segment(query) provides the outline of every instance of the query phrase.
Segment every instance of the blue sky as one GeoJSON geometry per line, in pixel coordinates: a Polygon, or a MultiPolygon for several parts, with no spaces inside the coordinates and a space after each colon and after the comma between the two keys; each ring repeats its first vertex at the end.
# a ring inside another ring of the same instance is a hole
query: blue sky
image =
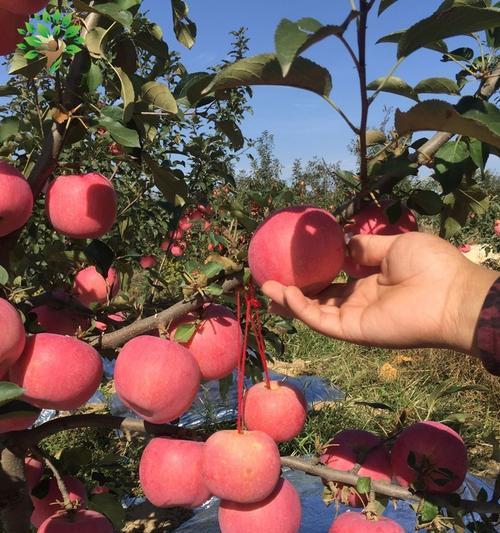
{"type": "MultiPolygon", "coordinates": [[[[337,24],[343,21],[350,8],[350,0],[253,0],[244,2],[232,0],[188,0],[191,18],[198,24],[197,42],[191,50],[184,49],[175,39],[172,29],[170,3],[166,0],[144,0],[143,5],[150,13],[151,18],[160,24],[170,47],[181,52],[183,60],[189,71],[203,70],[221,60],[229,49],[231,38],[229,32],[242,26],[247,27],[251,55],[274,50],[274,31],[282,17],[295,20],[305,16],[317,18],[320,22],[337,24]]],[[[326,102],[315,94],[297,89],[278,87],[255,87],[252,101],[253,113],[246,118],[242,128],[246,136],[254,138],[267,129],[274,135],[277,155],[284,165],[286,174],[296,157],[305,161],[316,155],[330,162],[340,162],[343,168],[352,169],[355,157],[346,149],[353,136],[347,126],[326,102]]],[[[374,45],[377,38],[393,31],[407,27],[419,19],[431,14],[441,2],[437,0],[400,0],[379,18],[376,14],[378,2],[373,11],[369,24],[368,47],[368,81],[386,74],[396,61],[396,46],[391,44],[374,45]]],[[[305,55],[328,69],[333,77],[332,97],[356,123],[359,119],[359,95],[357,77],[351,61],[341,44],[333,37],[311,48],[305,55]]],[[[395,73],[412,85],[424,78],[436,76],[454,77],[458,67],[452,63],[442,63],[438,52],[422,50],[410,56],[395,73]]],[[[380,94],[371,109],[368,125],[375,127],[381,122],[384,106],[408,110],[413,104],[411,100],[394,95],[380,94]]],[[[459,46],[474,46],[475,42],[472,38],[448,39],[450,49],[459,46]]],[[[245,169],[249,164],[244,156],[237,166],[245,169]]],[[[489,165],[499,169],[498,159],[489,165]]],[[[5,79],[4,72],[0,72],[0,79],[5,79]]]]}

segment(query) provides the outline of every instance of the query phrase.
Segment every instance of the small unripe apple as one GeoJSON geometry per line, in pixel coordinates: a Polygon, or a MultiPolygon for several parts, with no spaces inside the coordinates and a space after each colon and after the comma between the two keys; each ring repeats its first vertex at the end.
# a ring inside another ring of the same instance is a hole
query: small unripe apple
{"type": "Polygon", "coordinates": [[[308,206],[293,206],[274,212],[258,227],[251,240],[248,251],[248,261],[253,278],[260,287],[267,280],[275,280],[287,286],[294,285],[310,296],[329,286],[340,270],[344,260],[345,250],[344,237],[341,227],[330,213],[322,209],[308,206]]]}
{"type": "Polygon", "coordinates": [[[117,199],[113,185],[108,179],[97,173],[80,175],[66,175],[58,177],[50,186],[46,198],[46,210],[48,218],[56,231],[71,238],[99,238],[110,230],[116,220],[117,199]]]}
{"type": "Polygon", "coordinates": [[[139,464],[139,477],[141,486],[147,499],[157,507],[163,508],[176,506],[194,508],[199,506],[211,497],[202,475],[202,454],[205,443],[197,442],[162,437],[158,437],[151,440],[144,450],[139,464]]]}
{"type": "Polygon", "coordinates": [[[293,486],[288,480],[280,479],[274,491],[261,502],[244,504],[226,500],[220,502],[218,517],[221,533],[255,533],[259,532],[274,533],[296,533],[300,530],[301,518],[301,504],[299,495],[293,486]]]}
{"type": "Polygon", "coordinates": [[[423,421],[414,424],[406,428],[397,438],[391,451],[391,459],[393,471],[396,481],[401,485],[406,487],[412,484],[416,484],[433,493],[448,493],[453,492],[460,488],[465,478],[468,467],[467,449],[460,435],[448,426],[435,421],[423,421]]]}
{"type": "Polygon", "coordinates": [[[139,262],[141,267],[144,269],[147,269],[152,268],[157,264],[157,260],[155,256],[151,255],[147,255],[141,257],[139,262]]]}
{"type": "MultiPolygon", "coordinates": [[[[392,476],[391,465],[389,454],[378,437],[370,432],[359,430],[345,430],[338,433],[333,439],[320,457],[321,463],[336,470],[349,471],[354,468],[357,464],[361,465],[357,473],[358,475],[368,477],[375,481],[382,481],[390,484],[392,476]]],[[[349,504],[354,507],[359,507],[363,505],[363,501],[355,494],[350,493],[349,498],[349,504]]],[[[340,489],[343,484],[339,484],[340,489]]]]}
{"type": "MultiPolygon", "coordinates": [[[[14,167],[4,161],[0,161],[0,237],[7,235],[23,226],[27,222],[31,215],[33,207],[33,195],[27,181],[21,173],[14,167]]],[[[2,41],[8,37],[4,34],[8,31],[8,25],[2,26],[2,30],[0,33],[0,54],[2,50],[2,41]]],[[[0,20],[4,20],[1,18],[3,13],[0,10],[0,20]]],[[[14,14],[8,16],[16,18],[14,14]]]]}
{"type": "Polygon", "coordinates": [[[405,533],[405,530],[396,522],[386,517],[382,516],[375,520],[369,520],[363,513],[346,511],[333,521],[328,533],[405,533]]]}
{"type": "MultiPolygon", "coordinates": [[[[33,495],[31,497],[34,508],[31,517],[31,522],[35,527],[39,527],[46,520],[62,508],[56,504],[56,501],[62,501],[63,497],[60,491],[55,478],[51,478],[49,482],[49,486],[47,494],[43,498],[39,498],[33,495]]],[[[66,474],[62,479],[67,490],[70,500],[74,502],[78,502],[83,506],[87,506],[86,488],[79,480],[66,474]]]]}
{"type": "Polygon", "coordinates": [[[232,311],[224,306],[213,304],[207,304],[202,309],[199,318],[194,314],[190,314],[174,323],[170,338],[174,339],[178,327],[187,322],[191,322],[198,318],[199,322],[194,333],[188,342],[182,344],[189,349],[197,361],[200,368],[202,379],[206,380],[221,379],[229,375],[237,367],[238,359],[241,355],[242,343],[242,335],[240,325],[232,311]]]}
{"type": "MultiPolygon", "coordinates": [[[[46,7],[48,3],[48,0],[0,0],[0,9],[8,11],[8,12],[26,16],[37,12],[46,7]]],[[[3,22],[7,19],[0,18],[2,22],[2,34],[4,29],[3,22]]]]}
{"type": "Polygon", "coordinates": [[[40,408],[63,410],[74,410],[85,404],[96,391],[102,378],[103,368],[102,361],[96,350],[89,345],[73,337],[47,333],[40,333],[27,337],[25,348],[21,356],[10,369],[10,380],[25,389],[22,399],[40,408]]]}
{"type": "Polygon", "coordinates": [[[212,434],[206,442],[203,454],[203,473],[206,485],[211,493],[223,499],[241,503],[255,503],[261,501],[271,494],[277,485],[280,475],[280,456],[276,443],[265,433],[257,431],[222,430],[212,434]]]}
{"type": "Polygon", "coordinates": [[[109,268],[106,278],[103,277],[97,270],[95,266],[91,266],[81,270],[76,274],[73,285],[73,292],[77,299],[84,305],[88,306],[93,303],[104,304],[118,294],[120,287],[120,279],[119,274],[114,267],[109,268]]]}
{"type": "Polygon", "coordinates": [[[17,310],[6,300],[0,297],[0,323],[2,326],[0,336],[0,375],[5,373],[8,368],[18,360],[25,346],[26,337],[24,327],[20,316],[17,310]]]}
{"type": "Polygon", "coordinates": [[[114,529],[109,520],[102,514],[89,510],[80,509],[70,514],[62,511],[48,518],[40,527],[37,533],[113,533],[114,529]]]}
{"type": "Polygon", "coordinates": [[[303,393],[292,385],[279,381],[271,380],[269,389],[265,382],[258,383],[249,388],[246,392],[244,400],[244,419],[246,427],[250,430],[257,430],[265,432],[277,442],[287,441],[298,435],[303,429],[307,413],[307,405],[303,393]]]}
{"type": "Polygon", "coordinates": [[[190,351],[179,344],[168,340],[143,334],[132,339],[123,346],[117,358],[114,373],[116,391],[123,403],[147,421],[154,423],[164,423],[169,422],[182,415],[191,405],[197,393],[200,383],[200,371],[197,363],[190,351]]]}
{"type": "Polygon", "coordinates": [[[38,326],[42,328],[44,332],[65,335],[74,336],[80,331],[85,331],[90,325],[90,318],[81,314],[76,311],[71,309],[58,307],[48,304],[43,304],[32,309],[31,312],[36,315],[36,322],[38,326]]]}

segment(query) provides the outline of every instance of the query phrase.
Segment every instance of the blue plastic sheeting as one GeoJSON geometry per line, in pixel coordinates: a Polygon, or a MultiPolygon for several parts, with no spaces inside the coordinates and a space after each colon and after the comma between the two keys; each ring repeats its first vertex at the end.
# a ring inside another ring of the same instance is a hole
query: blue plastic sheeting
{"type": "MultiPolygon", "coordinates": [[[[302,507],[302,517],[300,533],[327,533],[329,528],[337,513],[337,506],[333,504],[327,507],[321,499],[323,484],[319,478],[296,471],[286,469],[283,474],[294,486],[300,495],[302,507]]],[[[194,516],[175,530],[180,533],[185,532],[220,533],[217,517],[218,507],[218,498],[212,498],[209,502],[195,511],[194,516]]],[[[392,502],[388,504],[384,515],[398,522],[407,533],[414,533],[416,518],[415,514],[406,501],[399,501],[395,510],[392,502]]],[[[488,497],[492,496],[492,488],[481,480],[473,476],[468,476],[464,486],[462,498],[474,498],[481,487],[488,491],[488,497]]],[[[339,504],[338,513],[349,511],[348,507],[339,504]]],[[[349,509],[353,512],[359,512],[359,509],[349,509]]],[[[255,533],[267,533],[263,530],[255,533]]]]}

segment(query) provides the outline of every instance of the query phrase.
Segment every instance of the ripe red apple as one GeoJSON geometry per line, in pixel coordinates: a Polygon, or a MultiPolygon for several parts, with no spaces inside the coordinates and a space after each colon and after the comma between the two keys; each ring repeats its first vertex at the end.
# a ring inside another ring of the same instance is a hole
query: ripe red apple
{"type": "Polygon", "coordinates": [[[21,355],[25,345],[26,337],[22,321],[18,311],[6,300],[0,297],[0,324],[2,324],[0,339],[0,374],[4,374],[9,367],[16,362],[21,355]]]}
{"type": "Polygon", "coordinates": [[[98,238],[108,232],[114,224],[116,217],[117,199],[113,185],[108,179],[97,173],[80,175],[67,175],[58,177],[50,186],[46,198],[46,210],[48,218],[56,231],[72,238],[98,238]]]}
{"type": "Polygon", "coordinates": [[[122,312],[118,312],[116,313],[112,313],[107,315],[107,322],[99,321],[95,321],[95,328],[103,332],[107,330],[110,322],[114,326],[123,322],[127,319],[127,314],[122,312]]]}
{"type": "MultiPolygon", "coordinates": [[[[336,434],[320,458],[321,463],[334,469],[348,471],[354,468],[356,464],[362,464],[358,471],[358,475],[368,477],[376,481],[383,481],[389,484],[391,483],[392,474],[389,454],[382,444],[382,441],[375,435],[369,432],[361,430],[345,430],[336,434]]],[[[349,494],[349,504],[354,507],[359,507],[364,504],[356,494],[349,494]]]]}
{"type": "Polygon", "coordinates": [[[194,508],[200,505],[211,497],[202,475],[202,454],[205,443],[173,439],[166,437],[159,437],[151,440],[144,450],[139,464],[139,477],[141,486],[147,499],[156,506],[163,508],[176,506],[194,508]]]}
{"type": "Polygon", "coordinates": [[[168,236],[170,239],[179,241],[180,240],[183,238],[184,232],[182,229],[178,229],[174,231],[170,231],[168,236]]]}
{"type": "Polygon", "coordinates": [[[38,533],[113,533],[114,530],[109,520],[103,515],[94,511],[80,509],[75,512],[70,514],[63,512],[58,513],[48,518],[38,529],[38,533]]]}
{"type": "Polygon", "coordinates": [[[190,229],[192,225],[190,222],[188,217],[186,216],[184,216],[180,218],[178,224],[178,228],[183,231],[186,231],[190,229]]]}
{"type": "Polygon", "coordinates": [[[274,212],[258,227],[250,242],[248,253],[249,266],[253,277],[260,287],[267,280],[274,280],[288,286],[295,285],[302,289],[306,294],[311,295],[319,292],[330,284],[341,269],[344,260],[345,248],[343,232],[335,217],[323,209],[306,206],[293,206],[274,212]]]}
{"type": "MultiPolygon", "coordinates": [[[[223,305],[208,304],[203,307],[199,316],[199,323],[194,334],[188,342],[182,344],[188,348],[194,356],[200,368],[202,379],[206,380],[221,379],[229,375],[237,366],[242,348],[242,334],[240,325],[232,311],[223,305]]],[[[193,321],[198,317],[194,314],[189,314],[174,324],[170,334],[173,340],[178,327],[182,324],[193,321]]]]}
{"type": "MultiPolygon", "coordinates": [[[[33,207],[33,195],[27,181],[21,173],[14,167],[4,161],[0,161],[0,237],[7,235],[23,226],[27,222],[31,215],[33,207]]],[[[0,31],[0,54],[9,52],[1,52],[7,44],[9,29],[9,23],[0,31]]],[[[0,11],[0,21],[3,21],[4,12],[0,11]]],[[[9,14],[9,17],[16,17],[9,14]]]]}
{"type": "Polygon", "coordinates": [[[414,484],[433,493],[448,493],[456,491],[462,484],[466,476],[468,465],[467,450],[463,441],[459,434],[449,427],[438,422],[429,421],[415,423],[404,430],[396,440],[391,452],[391,457],[393,472],[398,483],[405,487],[414,484]],[[417,471],[408,464],[414,462],[417,471]]]}
{"type": "Polygon", "coordinates": [[[22,398],[26,401],[38,407],[43,408],[61,410],[74,410],[85,404],[96,391],[101,381],[103,370],[102,360],[94,348],[76,338],[48,333],[38,333],[27,338],[25,348],[20,358],[10,369],[10,380],[24,388],[25,392],[22,398]]]}
{"type": "MultiPolygon", "coordinates": [[[[0,21],[2,30],[0,34],[0,55],[6,55],[14,52],[18,44],[23,40],[23,36],[18,33],[18,28],[24,27],[25,22],[29,19],[26,15],[20,14],[15,14],[7,10],[2,7],[2,2],[0,2],[0,21]]],[[[4,197],[3,184],[0,186],[1,196],[4,197]]],[[[24,200],[14,195],[11,198],[18,200],[24,200]]],[[[0,165],[9,165],[5,162],[0,162],[0,165]]],[[[0,166],[0,175],[4,172],[0,166]]],[[[13,208],[12,212],[16,212],[13,208]]],[[[31,214],[31,210],[30,208],[29,214],[31,214]]],[[[2,225],[0,223],[0,231],[2,225]]],[[[14,206],[10,205],[11,209],[14,206]]]]}
{"type": "Polygon", "coordinates": [[[166,251],[171,245],[172,241],[170,239],[166,239],[162,241],[160,245],[161,250],[166,251]]]}
{"type": "Polygon", "coordinates": [[[301,504],[299,495],[293,486],[288,480],[280,479],[274,491],[261,502],[244,504],[226,500],[220,502],[218,517],[221,533],[255,533],[259,532],[274,533],[296,533],[300,530],[301,518],[301,504]]]}
{"type": "Polygon", "coordinates": [[[134,338],[125,344],[120,352],[116,361],[114,376],[116,390],[123,403],[147,421],[154,423],[163,423],[170,422],[184,413],[192,403],[200,386],[200,371],[197,363],[190,351],[177,343],[164,339],[148,335],[143,335],[134,338]]]}
{"type": "Polygon", "coordinates": [[[236,430],[223,430],[212,434],[206,442],[203,454],[203,473],[206,485],[211,493],[223,499],[241,503],[255,503],[261,501],[271,494],[277,485],[280,475],[280,456],[276,443],[265,433],[258,431],[244,431],[240,433],[236,430]]]}
{"type": "Polygon", "coordinates": [[[298,435],[303,429],[307,413],[307,405],[303,393],[292,385],[283,382],[271,380],[269,389],[265,382],[255,384],[246,391],[244,405],[244,419],[246,427],[250,430],[257,430],[265,432],[277,442],[287,441],[298,435]]]}
{"type": "MultiPolygon", "coordinates": [[[[49,480],[49,487],[46,496],[40,499],[33,495],[31,497],[34,508],[31,517],[31,523],[36,527],[40,527],[42,523],[57,512],[61,508],[55,502],[64,500],[54,477],[49,480]]],[[[66,474],[62,479],[68,492],[70,500],[74,502],[78,501],[82,507],[87,505],[86,488],[79,480],[66,474]]]]}
{"type": "Polygon", "coordinates": [[[386,517],[382,516],[375,520],[368,520],[363,513],[353,512],[346,511],[333,521],[328,533],[405,533],[405,530],[396,522],[386,517]]]}
{"type": "MultiPolygon", "coordinates": [[[[14,401],[0,407],[0,434],[12,431],[20,431],[28,428],[33,425],[40,415],[41,410],[32,406],[14,401]]],[[[5,378],[1,378],[0,381],[9,381],[5,378]]]]}
{"type": "MultiPolygon", "coordinates": [[[[406,207],[402,207],[400,217],[395,223],[391,224],[386,214],[385,210],[390,203],[386,201],[379,206],[374,204],[364,209],[355,215],[350,223],[344,226],[344,230],[347,235],[367,234],[380,235],[395,235],[412,231],[418,231],[418,227],[416,219],[412,211],[406,207]]],[[[350,277],[357,279],[378,273],[380,271],[378,267],[373,267],[356,264],[347,253],[343,269],[350,277]]]]}
{"type": "Polygon", "coordinates": [[[30,491],[39,483],[43,475],[44,471],[44,467],[43,463],[36,459],[32,457],[25,457],[25,465],[24,469],[26,482],[30,491]]]}
{"type": "Polygon", "coordinates": [[[85,331],[90,325],[90,318],[83,315],[72,309],[63,308],[48,304],[44,304],[36,307],[30,311],[36,315],[36,322],[38,326],[42,328],[45,332],[72,336],[76,335],[79,331],[85,331]]]}
{"type": "Polygon", "coordinates": [[[157,260],[155,256],[151,255],[146,255],[141,257],[139,262],[141,267],[144,269],[148,269],[153,267],[157,264],[157,260]]]}
{"type": "Polygon", "coordinates": [[[186,248],[186,244],[184,241],[180,241],[173,244],[170,249],[170,253],[175,257],[179,257],[183,255],[186,248]]]}
{"type": "MultiPolygon", "coordinates": [[[[49,0],[0,0],[0,9],[5,10],[11,13],[22,15],[30,15],[39,11],[47,6],[49,0]]],[[[4,19],[0,17],[3,23],[4,19]]],[[[3,24],[2,26],[2,30],[4,30],[3,24]]]]}
{"type": "Polygon", "coordinates": [[[494,228],[494,232],[497,237],[500,237],[500,220],[495,220],[494,228]]]}
{"type": "Polygon", "coordinates": [[[118,294],[120,287],[120,279],[119,274],[114,267],[109,268],[106,278],[103,277],[97,270],[95,266],[91,266],[81,270],[76,274],[73,285],[73,292],[79,301],[84,305],[88,306],[93,303],[104,304],[118,294]]]}

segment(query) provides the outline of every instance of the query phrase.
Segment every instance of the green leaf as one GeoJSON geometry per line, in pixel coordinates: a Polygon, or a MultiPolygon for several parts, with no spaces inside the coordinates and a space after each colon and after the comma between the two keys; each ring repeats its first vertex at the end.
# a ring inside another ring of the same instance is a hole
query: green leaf
{"type": "Polygon", "coordinates": [[[203,288],[204,292],[213,296],[219,296],[223,294],[223,289],[220,285],[214,284],[209,284],[209,285],[203,288]]]}
{"type": "Polygon", "coordinates": [[[41,42],[39,38],[34,36],[26,36],[24,40],[26,43],[33,47],[37,47],[41,45],[41,42]]]}
{"type": "Polygon", "coordinates": [[[224,266],[220,263],[216,262],[210,262],[205,264],[201,267],[201,271],[208,277],[206,278],[211,278],[215,276],[224,270],[224,266]]]}
{"type": "Polygon", "coordinates": [[[92,460],[92,452],[88,447],[82,446],[71,446],[73,447],[63,448],[57,455],[58,465],[63,471],[74,475],[79,471],[81,467],[89,464],[92,460]]]}
{"type": "Polygon", "coordinates": [[[276,56],[281,66],[283,76],[287,75],[294,60],[303,52],[314,44],[332,35],[340,35],[344,32],[340,26],[329,25],[325,26],[315,19],[309,18],[304,18],[296,22],[286,19],[282,19],[277,28],[275,34],[275,40],[276,56]]]}
{"type": "Polygon", "coordinates": [[[188,188],[185,181],[178,176],[168,167],[158,165],[148,154],[143,153],[143,158],[152,173],[155,185],[162,193],[168,202],[173,205],[182,206],[185,202],[188,195],[188,188]]]}
{"type": "Polygon", "coordinates": [[[452,58],[461,61],[470,61],[474,56],[474,52],[472,48],[466,47],[462,47],[453,50],[442,56],[441,62],[447,62],[452,61],[452,58]]]}
{"type": "Polygon", "coordinates": [[[19,130],[20,123],[18,119],[14,117],[6,117],[0,121],[0,144],[4,143],[7,140],[11,138],[17,134],[19,130]]]}
{"type": "Polygon", "coordinates": [[[395,125],[397,132],[401,135],[416,131],[427,131],[432,130],[456,133],[481,140],[496,147],[500,147],[500,111],[495,105],[470,96],[461,99],[456,107],[446,102],[438,100],[429,100],[418,104],[407,112],[396,110],[395,119],[395,125]]]}
{"type": "Polygon", "coordinates": [[[34,50],[31,50],[24,54],[24,57],[28,60],[33,60],[39,57],[39,53],[38,52],[34,50]]]}
{"type": "Polygon", "coordinates": [[[132,118],[134,110],[135,93],[133,85],[129,77],[122,68],[114,65],[111,66],[117,75],[120,81],[121,87],[121,95],[123,102],[123,122],[126,123],[132,118]]]}
{"type": "Polygon", "coordinates": [[[460,0],[447,0],[429,17],[421,20],[405,31],[399,42],[397,54],[398,58],[405,57],[422,47],[438,40],[454,36],[472,33],[500,26],[500,8],[485,8],[466,5],[460,0]]]}
{"type": "Polygon", "coordinates": [[[178,111],[178,107],[174,97],[166,85],[155,81],[151,81],[144,84],[141,89],[141,95],[144,100],[152,105],[156,108],[158,108],[168,113],[176,114],[178,111]]]}
{"type": "Polygon", "coordinates": [[[182,0],[171,0],[173,21],[174,27],[174,32],[178,41],[189,49],[194,45],[196,39],[197,31],[196,24],[187,17],[189,12],[187,4],[182,0]]]}
{"type": "MultiPolygon", "coordinates": [[[[75,7],[80,11],[98,13],[104,15],[125,27],[126,28],[130,28],[133,18],[132,13],[122,9],[114,3],[105,3],[91,6],[81,0],[73,0],[75,7]]],[[[65,26],[62,22],[61,26],[65,26]]]]}
{"type": "Polygon", "coordinates": [[[459,95],[459,88],[456,82],[448,78],[440,77],[435,77],[433,78],[428,78],[420,81],[414,88],[415,92],[419,94],[422,93],[435,93],[452,94],[459,95]]]}
{"type": "Polygon", "coordinates": [[[8,283],[9,279],[9,274],[7,270],[2,266],[0,264],[0,285],[4,286],[8,283]]]}
{"type": "Polygon", "coordinates": [[[120,122],[112,120],[108,117],[104,116],[99,119],[100,120],[96,123],[108,130],[114,140],[125,147],[138,148],[141,146],[139,136],[136,130],[125,127],[120,122]]]}
{"type": "Polygon", "coordinates": [[[387,140],[385,133],[382,130],[370,129],[366,131],[366,140],[367,146],[370,146],[384,144],[387,140]]]}
{"type": "Polygon", "coordinates": [[[37,26],[37,30],[38,34],[42,36],[47,38],[50,36],[50,32],[48,28],[42,24],[38,24],[37,26]]]}
{"type": "Polygon", "coordinates": [[[418,102],[419,101],[418,96],[412,87],[399,77],[394,76],[390,76],[386,81],[386,77],[380,77],[375,80],[371,82],[367,85],[367,89],[373,91],[378,89],[383,85],[381,91],[395,94],[409,98],[418,102]]]}
{"type": "Polygon", "coordinates": [[[97,89],[103,82],[103,77],[102,72],[99,66],[95,62],[91,62],[88,72],[84,76],[84,80],[86,84],[88,93],[95,93],[97,89]]]}
{"type": "Polygon", "coordinates": [[[65,52],[69,53],[71,55],[75,55],[82,50],[80,47],[74,44],[71,44],[66,47],[65,52]]]}
{"type": "Polygon", "coordinates": [[[121,531],[125,518],[125,509],[122,507],[119,496],[108,493],[103,493],[101,494],[97,494],[92,496],[89,502],[88,507],[93,510],[105,515],[111,522],[116,531],[121,531]]]}
{"type": "Polygon", "coordinates": [[[420,510],[419,515],[422,522],[427,524],[432,522],[439,514],[439,508],[434,504],[426,500],[422,503],[424,504],[420,505],[420,510]]]}
{"type": "Polygon", "coordinates": [[[244,143],[244,138],[240,128],[233,120],[222,120],[216,122],[216,127],[222,132],[223,132],[230,141],[232,146],[234,150],[239,150],[243,147],[244,143]]]}
{"type": "Polygon", "coordinates": [[[162,38],[158,38],[150,29],[146,29],[136,34],[133,38],[136,45],[140,48],[154,55],[158,58],[164,59],[165,60],[169,59],[169,52],[168,45],[164,42],[162,38]]]}
{"type": "Polygon", "coordinates": [[[0,407],[7,403],[11,401],[21,397],[26,390],[13,383],[9,382],[4,382],[0,381],[0,407]]]}
{"type": "Polygon", "coordinates": [[[437,173],[434,177],[441,185],[445,193],[451,192],[454,189],[461,183],[464,177],[472,173],[474,169],[471,165],[470,155],[467,143],[462,140],[446,142],[436,153],[434,157],[434,167],[437,173]]]}
{"type": "MultiPolygon", "coordinates": [[[[400,30],[382,37],[377,40],[377,44],[382,43],[399,43],[405,33],[406,30],[400,30]]],[[[447,53],[447,46],[443,40],[438,40],[434,42],[427,43],[424,47],[425,48],[443,53],[447,53]]]]}
{"type": "Polygon", "coordinates": [[[287,76],[283,76],[279,62],[274,54],[263,54],[243,59],[229,65],[218,72],[203,93],[206,94],[212,91],[246,86],[261,85],[279,85],[300,88],[314,92],[320,96],[327,97],[330,93],[332,86],[330,74],[327,70],[309,60],[299,57],[293,63],[287,76]]]}
{"type": "Polygon", "coordinates": [[[360,494],[368,494],[371,490],[371,478],[369,477],[364,476],[360,476],[357,481],[356,484],[356,491],[360,494]]]}
{"type": "Polygon", "coordinates": [[[413,191],[408,199],[407,203],[408,207],[418,212],[419,214],[432,216],[440,213],[443,205],[441,198],[438,194],[433,191],[420,189],[413,191]]]}
{"type": "Polygon", "coordinates": [[[483,172],[487,161],[489,154],[489,150],[488,145],[476,139],[468,139],[468,144],[469,148],[470,156],[475,165],[483,172]]]}
{"type": "Polygon", "coordinates": [[[195,333],[197,328],[197,322],[190,322],[188,323],[184,323],[178,326],[175,333],[174,337],[174,341],[181,343],[188,343],[192,337],[195,333]]]}
{"type": "Polygon", "coordinates": [[[379,7],[378,14],[379,17],[383,12],[397,1],[398,0],[381,0],[379,7]]]}
{"type": "Polygon", "coordinates": [[[440,236],[448,239],[461,229],[467,222],[468,216],[471,210],[481,215],[485,213],[489,205],[489,196],[477,185],[473,185],[463,189],[459,188],[445,196],[443,200],[445,207],[442,214],[442,221],[440,231],[440,236]]]}
{"type": "Polygon", "coordinates": [[[95,58],[100,58],[104,57],[105,52],[104,51],[105,41],[109,34],[107,29],[101,27],[97,27],[88,32],[85,36],[85,45],[90,55],[95,58]]]}

